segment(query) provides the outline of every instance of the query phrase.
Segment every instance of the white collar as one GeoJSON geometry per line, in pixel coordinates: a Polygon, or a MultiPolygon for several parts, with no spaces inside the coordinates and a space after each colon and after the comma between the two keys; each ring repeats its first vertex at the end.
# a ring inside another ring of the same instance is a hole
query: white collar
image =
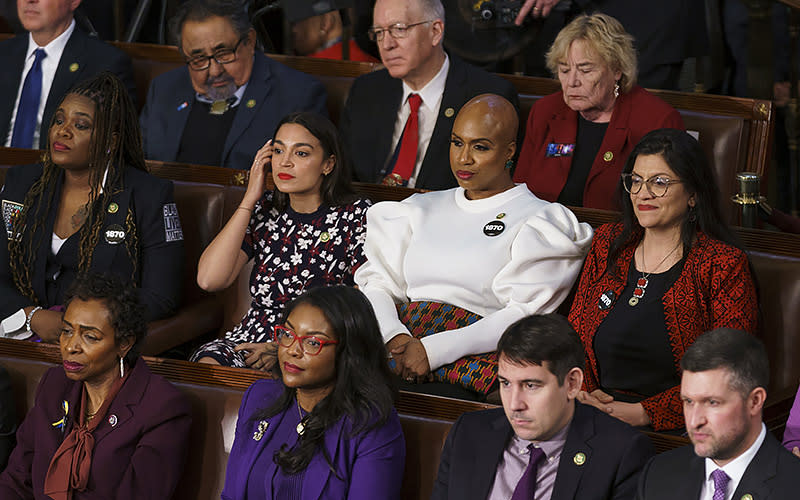
{"type": "Polygon", "coordinates": [[[54,39],[44,47],[39,47],[34,40],[32,35],[29,31],[29,41],[26,56],[26,60],[32,56],[36,49],[43,48],[49,57],[55,54],[61,55],[67,43],[75,28],[76,24],[75,20],[73,19],[68,27],[64,32],[54,39]]]}
{"type": "Polygon", "coordinates": [[[404,80],[402,84],[403,91],[402,104],[405,104],[410,94],[414,93],[419,94],[422,99],[422,104],[432,109],[436,103],[440,100],[443,94],[449,69],[449,58],[445,52],[445,59],[440,69],[434,77],[422,88],[416,91],[412,89],[404,80]]]}
{"type": "Polygon", "coordinates": [[[745,471],[765,439],[766,435],[766,428],[762,421],[761,427],[761,431],[756,439],[746,451],[724,466],[720,467],[710,458],[705,458],[705,480],[709,482],[712,472],[718,469],[723,470],[734,483],[738,484],[743,476],[745,471]]]}

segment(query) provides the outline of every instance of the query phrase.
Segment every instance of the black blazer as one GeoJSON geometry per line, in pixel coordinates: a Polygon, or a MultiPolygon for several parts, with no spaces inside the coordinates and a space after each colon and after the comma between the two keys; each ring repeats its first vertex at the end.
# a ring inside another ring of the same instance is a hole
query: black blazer
{"type": "MultiPolygon", "coordinates": [[[[124,190],[114,194],[112,200],[117,206],[113,209],[105,208],[100,238],[94,250],[91,266],[91,271],[116,273],[125,279],[130,279],[133,267],[125,242],[107,241],[105,231],[125,228],[129,206],[134,214],[137,231],[136,236],[139,250],[136,271],[140,299],[147,309],[147,321],[166,317],[178,306],[184,257],[183,237],[174,202],[172,182],[129,167],[123,177],[124,190]]],[[[0,320],[32,303],[15,286],[9,263],[8,239],[9,235],[8,225],[12,210],[22,204],[29,189],[44,171],[40,164],[14,167],[8,171],[0,196],[3,212],[3,229],[0,233],[0,320]]],[[[33,234],[36,256],[30,273],[34,292],[43,308],[63,304],[64,294],[75,277],[73,270],[78,268],[80,231],[66,240],[57,255],[50,260],[62,269],[56,281],[57,294],[49,301],[46,284],[48,255],[51,251],[51,240],[56,213],[56,209],[50,209],[43,226],[33,234]]],[[[51,207],[58,207],[63,177],[62,172],[58,178],[51,207]]],[[[33,213],[44,196],[27,212],[33,213]]],[[[126,240],[133,238],[132,234],[123,234],[126,240]]]]}
{"type": "MultiPolygon", "coordinates": [[[[105,70],[111,71],[119,77],[128,89],[131,98],[136,102],[136,92],[130,58],[123,51],[89,36],[76,27],[69,39],[61,56],[50,91],[48,95],[40,129],[40,139],[38,149],[47,149],[49,126],[53,115],[65,94],[72,86],[105,70]]],[[[4,77],[0,79],[0,93],[3,97],[0,101],[0,144],[5,144],[9,131],[10,120],[15,111],[14,106],[22,75],[29,38],[27,32],[10,39],[0,42],[0,65],[3,69],[4,77]]]]}
{"type": "MultiPolygon", "coordinates": [[[[660,454],[649,461],[642,472],[639,483],[637,500],[654,500],[695,499],[699,498],[705,474],[704,458],[695,455],[693,446],[689,445],[660,454]]],[[[797,480],[800,475],[800,460],[782,447],[776,438],[768,430],[765,440],[748,466],[732,497],[737,500],[750,493],[753,500],[771,499],[776,500],[785,500],[796,498],[799,489],[797,480]]]]}
{"type": "MultiPolygon", "coordinates": [[[[402,81],[391,77],[386,69],[359,76],[352,84],[340,122],[340,129],[343,141],[353,165],[355,181],[380,183],[387,173],[387,161],[391,153],[391,142],[398,111],[402,103],[402,81]]],[[[519,108],[518,94],[512,84],[506,80],[466,63],[449,53],[450,65],[437,121],[414,187],[434,190],[454,188],[457,183],[450,169],[449,156],[449,143],[452,126],[456,115],[462,106],[473,97],[485,93],[494,93],[503,96],[519,108]]]]}
{"type": "MultiPolygon", "coordinates": [[[[650,440],[634,428],[591,407],[576,402],[575,412],[560,459],[551,500],[621,500],[634,498],[638,476],[644,464],[655,453],[650,440]],[[576,465],[574,459],[577,453],[583,453],[587,460],[581,465],[576,465]]],[[[497,467],[513,432],[502,408],[463,414],[452,427],[447,437],[431,499],[436,500],[486,499],[493,483],[497,467]]]]}

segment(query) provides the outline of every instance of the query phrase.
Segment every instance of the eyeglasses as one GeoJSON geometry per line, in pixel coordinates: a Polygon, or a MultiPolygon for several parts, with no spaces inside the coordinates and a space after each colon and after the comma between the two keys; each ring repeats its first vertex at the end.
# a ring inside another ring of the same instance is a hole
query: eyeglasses
{"type": "Polygon", "coordinates": [[[409,34],[409,29],[416,26],[433,22],[433,20],[424,21],[410,24],[398,23],[388,26],[387,28],[373,27],[368,30],[368,36],[371,41],[379,42],[383,40],[385,34],[388,32],[393,39],[398,39],[407,38],[409,34]]]}
{"type": "Polygon", "coordinates": [[[632,173],[625,173],[621,175],[623,186],[626,191],[631,194],[638,194],[641,190],[642,186],[646,184],[648,192],[654,197],[662,197],[666,195],[669,185],[674,184],[681,183],[681,180],[671,180],[667,177],[662,175],[657,175],[645,180],[641,177],[632,173]]]}
{"type": "Polygon", "coordinates": [[[218,64],[223,65],[231,63],[237,60],[237,56],[236,53],[241,43],[248,38],[244,36],[237,42],[233,49],[227,48],[222,48],[215,51],[211,56],[201,55],[195,56],[185,61],[191,70],[198,71],[209,69],[211,59],[214,59],[218,64]]]}
{"type": "Polygon", "coordinates": [[[324,340],[312,335],[308,336],[297,336],[295,332],[285,326],[276,325],[274,328],[274,336],[275,340],[280,346],[288,348],[292,346],[296,341],[300,341],[301,348],[303,352],[309,355],[314,356],[319,354],[324,346],[330,344],[337,344],[339,341],[328,340],[324,340]]]}

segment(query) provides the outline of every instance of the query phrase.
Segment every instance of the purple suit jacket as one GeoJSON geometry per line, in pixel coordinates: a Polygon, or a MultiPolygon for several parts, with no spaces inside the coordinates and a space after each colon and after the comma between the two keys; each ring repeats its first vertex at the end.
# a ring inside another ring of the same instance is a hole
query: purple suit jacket
{"type": "Polygon", "coordinates": [[[797,394],[788,418],[783,439],[783,446],[790,451],[796,446],[800,448],[800,389],[797,394]]]}
{"type": "MultiPolygon", "coordinates": [[[[160,499],[170,498],[183,471],[191,422],[188,404],[181,393],[162,377],[151,373],[143,360],[139,359],[111,405],[105,419],[94,432],[95,442],[87,491],[73,494],[73,500],[107,498],[136,500],[145,498],[160,499]]],[[[0,477],[0,499],[33,499],[50,500],[43,494],[44,480],[52,457],[75,422],[75,413],[80,407],[82,383],[67,379],[62,366],[47,370],[38,387],[34,405],[17,433],[17,445],[12,454],[7,467],[0,477]],[[51,425],[65,416],[61,403],[68,400],[69,410],[64,431],[51,425]]]]}
{"type": "MultiPolygon", "coordinates": [[[[386,424],[355,436],[350,435],[351,424],[347,418],[343,418],[326,432],[324,445],[333,465],[333,471],[328,465],[322,453],[317,453],[306,468],[303,481],[302,500],[317,500],[321,499],[342,500],[376,499],[387,500],[399,499],[405,461],[405,442],[397,414],[393,412],[386,424]]],[[[249,387],[243,398],[239,412],[234,443],[228,460],[225,484],[222,494],[222,500],[245,500],[247,491],[247,484],[251,474],[256,475],[258,480],[264,479],[264,492],[261,498],[272,499],[271,480],[278,466],[271,461],[268,470],[253,470],[253,465],[261,453],[268,453],[270,457],[285,443],[293,443],[295,436],[290,436],[277,432],[284,418],[297,417],[297,409],[292,406],[267,420],[268,424],[259,440],[254,439],[260,422],[251,418],[260,410],[270,405],[282,392],[284,387],[280,381],[260,380],[249,387]]]]}

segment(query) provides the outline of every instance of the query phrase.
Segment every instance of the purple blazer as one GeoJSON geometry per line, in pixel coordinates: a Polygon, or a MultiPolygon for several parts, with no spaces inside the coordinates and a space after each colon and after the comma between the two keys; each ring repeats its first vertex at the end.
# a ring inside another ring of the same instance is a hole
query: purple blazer
{"type": "MultiPolygon", "coordinates": [[[[350,435],[351,422],[345,417],[326,432],[324,445],[333,465],[332,471],[321,453],[316,453],[303,474],[302,500],[344,500],[376,499],[387,500],[399,499],[405,461],[405,442],[397,414],[393,412],[386,424],[355,436],[350,435]]],[[[253,416],[278,398],[285,387],[280,381],[260,380],[251,385],[244,395],[239,412],[234,442],[228,461],[222,500],[273,500],[272,480],[279,468],[270,458],[268,469],[254,470],[254,464],[263,453],[269,458],[285,443],[292,445],[297,438],[294,429],[300,418],[294,404],[284,411],[264,421],[254,420],[253,416]],[[248,494],[248,481],[252,479],[262,481],[265,486],[256,498],[248,494]],[[258,432],[260,422],[263,433],[258,432]]]]}
{"type": "MultiPolygon", "coordinates": [[[[111,405],[105,419],[94,432],[95,442],[87,491],[83,493],[75,492],[72,500],[104,498],[139,500],[144,498],[161,499],[170,498],[183,471],[191,422],[189,405],[179,391],[162,377],[152,374],[143,360],[139,358],[111,405]]],[[[75,422],[75,412],[80,406],[82,384],[68,379],[59,365],[47,371],[38,385],[34,406],[29,412],[17,433],[17,445],[11,456],[7,467],[0,476],[0,499],[25,499],[50,500],[43,494],[44,480],[52,457],[75,422]],[[68,401],[69,409],[64,430],[51,425],[64,417],[63,400],[68,401]]]]}
{"type": "Polygon", "coordinates": [[[794,446],[800,447],[800,389],[797,394],[790,412],[786,425],[783,440],[783,446],[791,452],[794,446]]]}

